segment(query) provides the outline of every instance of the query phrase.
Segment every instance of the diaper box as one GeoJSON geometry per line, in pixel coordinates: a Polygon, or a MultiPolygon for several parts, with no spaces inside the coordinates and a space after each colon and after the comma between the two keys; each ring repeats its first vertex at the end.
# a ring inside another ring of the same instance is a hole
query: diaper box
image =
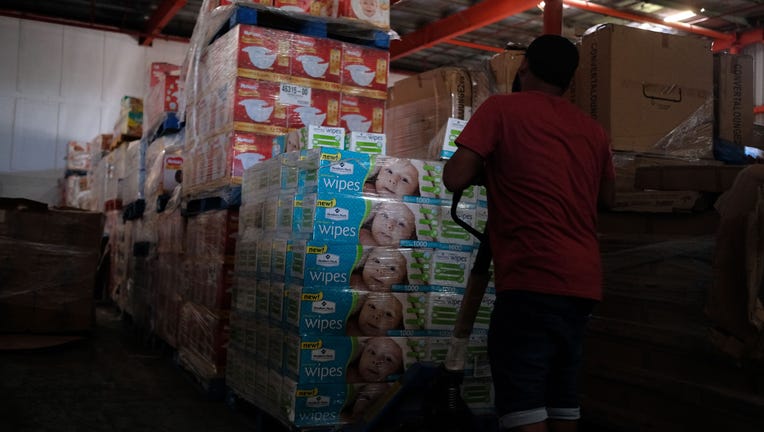
{"type": "Polygon", "coordinates": [[[350,131],[380,133],[384,133],[386,100],[382,99],[342,93],[340,104],[340,125],[346,128],[350,131]]]}
{"type": "Polygon", "coordinates": [[[291,129],[298,129],[309,125],[320,126],[330,126],[335,127],[340,126],[340,93],[336,91],[325,90],[286,83],[280,83],[279,101],[287,105],[287,126],[291,129]]]}
{"type": "Polygon", "coordinates": [[[387,96],[389,60],[389,51],[355,44],[344,43],[342,59],[342,92],[348,94],[353,94],[385,100],[387,96]]]}
{"type": "Polygon", "coordinates": [[[291,332],[287,332],[285,340],[285,376],[301,383],[350,383],[373,382],[391,382],[399,378],[407,368],[420,359],[426,352],[426,337],[397,337],[381,336],[369,337],[316,335],[306,336],[291,332]]]}

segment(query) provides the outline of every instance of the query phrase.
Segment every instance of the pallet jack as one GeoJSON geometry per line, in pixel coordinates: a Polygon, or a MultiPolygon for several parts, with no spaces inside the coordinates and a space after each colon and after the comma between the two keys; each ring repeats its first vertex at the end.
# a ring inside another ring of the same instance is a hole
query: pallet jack
{"type": "Polygon", "coordinates": [[[490,431],[498,428],[495,419],[477,418],[461,398],[460,388],[464,375],[468,340],[490,278],[491,251],[486,233],[482,233],[458,217],[457,208],[463,192],[458,191],[454,193],[451,209],[451,216],[454,221],[479,240],[480,244],[475,261],[472,267],[444,363],[420,362],[415,364],[375,403],[355,422],[342,428],[342,432],[461,432],[490,431]]]}

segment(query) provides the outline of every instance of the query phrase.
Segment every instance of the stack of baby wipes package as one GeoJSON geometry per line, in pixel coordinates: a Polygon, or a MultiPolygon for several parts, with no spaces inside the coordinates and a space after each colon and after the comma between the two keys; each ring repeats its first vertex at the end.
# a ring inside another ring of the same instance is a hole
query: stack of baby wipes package
{"type": "MultiPolygon", "coordinates": [[[[476,240],[450,218],[451,196],[442,183],[443,162],[405,159],[325,147],[283,153],[244,172],[236,262],[236,280],[231,321],[227,382],[238,392],[275,415],[299,426],[350,422],[381,395],[416,361],[443,361],[476,250],[476,240]]],[[[476,321],[470,347],[463,393],[467,402],[475,408],[488,408],[491,398],[485,335],[494,298],[490,287],[476,321]]],[[[467,191],[457,207],[460,218],[482,230],[486,213],[480,210],[476,188],[467,191]]]]}

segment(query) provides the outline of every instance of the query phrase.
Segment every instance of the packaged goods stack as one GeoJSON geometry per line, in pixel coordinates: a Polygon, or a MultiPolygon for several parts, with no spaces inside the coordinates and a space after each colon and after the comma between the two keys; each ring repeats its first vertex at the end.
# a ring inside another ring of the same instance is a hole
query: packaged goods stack
{"type": "Polygon", "coordinates": [[[90,330],[93,324],[94,310],[93,291],[103,225],[103,215],[99,213],[72,209],[49,208],[47,204],[23,199],[2,198],[0,202],[0,259],[4,267],[2,283],[0,287],[0,332],[7,334],[15,333],[43,335],[81,333],[90,330]]]}
{"type": "MultiPolygon", "coordinates": [[[[734,115],[732,99],[753,84],[743,71],[744,58],[727,55],[714,58],[705,40],[664,34],[607,24],[584,36],[581,47],[581,62],[575,83],[574,102],[602,123],[611,136],[618,184],[615,211],[600,214],[599,228],[604,274],[604,300],[595,310],[587,338],[583,381],[587,390],[583,406],[592,417],[604,422],[634,421],[649,429],[687,427],[687,417],[665,414],[664,406],[671,406],[673,412],[715,412],[710,416],[733,422],[716,402],[735,392],[741,396],[748,391],[744,369],[731,367],[708,338],[712,325],[706,311],[712,288],[719,216],[712,206],[721,193],[729,189],[742,166],[727,165],[730,146],[742,154],[744,143],[729,138],[749,133],[751,121],[730,121],[752,110],[752,103],[735,106],[741,112],[734,115]],[[728,143],[724,151],[719,151],[720,136],[728,143]],[[613,402],[617,400],[630,400],[628,405],[613,402]]],[[[694,424],[700,428],[715,428],[706,422],[694,424]]],[[[745,404],[742,397],[734,403],[745,404]]]]}
{"type": "MultiPolygon", "coordinates": [[[[229,348],[229,385],[242,395],[278,418],[300,427],[352,422],[363,410],[353,408],[355,401],[378,398],[411,365],[420,360],[443,361],[473,259],[475,239],[450,219],[450,195],[439,180],[444,162],[377,156],[326,147],[282,154],[245,172],[236,265],[237,280],[232,317],[232,339],[229,348]],[[373,362],[377,354],[381,367],[359,368],[358,363],[373,362]],[[313,399],[331,397],[329,406],[314,406],[313,399]]],[[[487,294],[471,341],[469,366],[462,392],[472,407],[488,409],[492,397],[485,354],[485,333],[494,296],[487,294]]],[[[468,223],[477,223],[477,194],[468,192],[460,204],[459,213],[468,223]]]]}
{"type": "Polygon", "coordinates": [[[111,146],[112,134],[98,134],[88,143],[91,154],[91,166],[92,174],[91,187],[92,199],[90,200],[88,210],[106,212],[105,201],[107,187],[106,186],[110,173],[111,166],[104,159],[110,150],[111,146]]]}
{"type": "MultiPolygon", "coordinates": [[[[256,2],[204,2],[192,39],[192,48],[183,70],[186,91],[184,99],[185,141],[183,196],[183,209],[188,218],[187,237],[193,238],[185,255],[185,267],[203,273],[189,279],[189,291],[182,307],[178,341],[179,353],[193,352],[196,359],[203,359],[205,367],[199,367],[200,361],[188,361],[187,368],[205,380],[223,377],[232,285],[233,245],[236,240],[242,176],[245,170],[271,158],[285,149],[274,143],[278,138],[306,127],[352,128],[361,132],[383,132],[384,112],[389,53],[376,42],[358,45],[328,37],[334,28],[328,18],[337,16],[333,2],[310,2],[256,2]],[[228,245],[220,249],[218,241],[228,245]],[[209,246],[200,249],[199,242],[209,246]]],[[[359,30],[344,19],[342,26],[352,29],[351,36],[371,34],[384,42],[385,49],[389,39],[384,31],[367,26],[359,30]]]]}
{"type": "Polygon", "coordinates": [[[67,145],[66,164],[63,199],[62,200],[64,206],[75,208],[88,208],[93,205],[91,204],[92,196],[92,177],[93,167],[89,142],[84,142],[70,141],[67,145]]]}
{"type": "Polygon", "coordinates": [[[181,127],[178,116],[180,98],[182,91],[182,82],[180,78],[180,66],[167,63],[155,63],[150,64],[149,88],[144,101],[143,137],[150,142],[159,136],[178,131],[181,127]]]}
{"type": "Polygon", "coordinates": [[[125,143],[140,139],[143,135],[143,99],[127,95],[122,97],[120,104],[120,111],[119,116],[113,128],[111,147],[113,149],[118,147],[125,143]]]}
{"type": "Polygon", "coordinates": [[[186,295],[187,277],[184,257],[186,246],[186,220],[181,209],[183,149],[183,133],[176,133],[156,139],[148,149],[147,161],[149,161],[146,184],[146,196],[147,202],[146,217],[154,218],[157,236],[157,276],[151,281],[155,296],[154,313],[151,327],[157,335],[171,347],[177,348],[177,338],[182,300],[186,295]]]}

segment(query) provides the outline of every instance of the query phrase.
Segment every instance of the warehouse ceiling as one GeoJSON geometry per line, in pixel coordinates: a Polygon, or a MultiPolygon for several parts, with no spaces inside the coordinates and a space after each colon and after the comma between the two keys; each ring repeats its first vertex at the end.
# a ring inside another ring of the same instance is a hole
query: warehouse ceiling
{"type": "MultiPolygon", "coordinates": [[[[544,5],[536,0],[391,0],[390,17],[394,40],[391,44],[392,70],[418,72],[448,65],[473,66],[509,45],[526,45],[545,30],[544,5]]],[[[737,50],[750,44],[764,42],[764,0],[653,0],[649,1],[621,0],[562,0],[562,34],[575,40],[591,27],[606,23],[640,26],[661,31],[707,38],[713,42],[716,50],[737,50]],[[664,18],[690,10],[691,16],[675,22],[665,22],[664,18]]],[[[0,15],[124,33],[133,35],[138,43],[149,44],[156,39],[189,41],[204,0],[4,0],[0,5],[0,15]]],[[[552,14],[547,13],[547,24],[559,29],[559,22],[549,21],[552,14]]],[[[559,0],[549,0],[550,13],[559,0]]]]}

